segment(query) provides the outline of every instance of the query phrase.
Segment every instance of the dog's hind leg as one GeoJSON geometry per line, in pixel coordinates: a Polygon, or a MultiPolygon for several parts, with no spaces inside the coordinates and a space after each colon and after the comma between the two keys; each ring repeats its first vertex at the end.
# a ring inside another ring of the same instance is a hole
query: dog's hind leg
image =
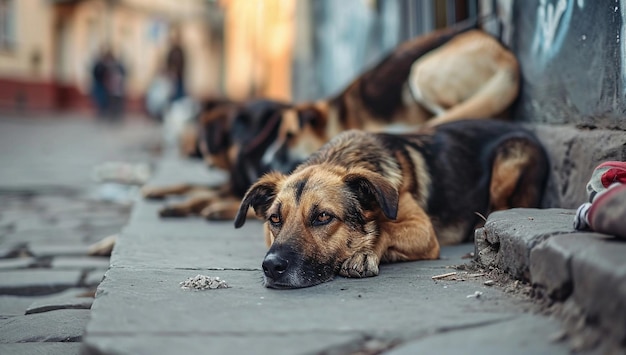
{"type": "Polygon", "coordinates": [[[506,140],[497,147],[492,167],[492,175],[490,185],[490,210],[494,211],[517,207],[538,207],[540,204],[547,174],[548,162],[544,151],[537,143],[525,138],[518,137],[506,140]]]}
{"type": "MultiPolygon", "coordinates": [[[[226,197],[218,201],[214,201],[206,206],[200,213],[201,216],[208,220],[234,220],[237,215],[241,202],[241,200],[233,196],[226,197]]],[[[253,209],[248,209],[246,218],[256,218],[256,214],[255,214],[253,209]]]]}
{"type": "Polygon", "coordinates": [[[210,204],[214,202],[220,196],[213,191],[208,190],[203,193],[197,193],[183,202],[169,205],[161,209],[159,212],[159,217],[183,217],[193,215],[197,215],[210,204]]]}
{"type": "Polygon", "coordinates": [[[144,198],[151,199],[161,199],[173,195],[181,195],[186,194],[190,192],[199,188],[200,187],[189,184],[175,184],[177,185],[159,186],[147,186],[142,188],[141,192],[144,198]]]}

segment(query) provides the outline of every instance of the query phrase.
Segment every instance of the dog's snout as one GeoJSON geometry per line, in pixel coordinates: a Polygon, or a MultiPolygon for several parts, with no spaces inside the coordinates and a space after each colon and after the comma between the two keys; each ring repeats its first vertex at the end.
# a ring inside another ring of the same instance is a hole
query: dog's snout
{"type": "Polygon", "coordinates": [[[265,258],[262,264],[263,271],[266,277],[270,278],[275,280],[281,276],[287,269],[289,264],[288,260],[283,258],[279,255],[274,253],[269,253],[265,258]]]}

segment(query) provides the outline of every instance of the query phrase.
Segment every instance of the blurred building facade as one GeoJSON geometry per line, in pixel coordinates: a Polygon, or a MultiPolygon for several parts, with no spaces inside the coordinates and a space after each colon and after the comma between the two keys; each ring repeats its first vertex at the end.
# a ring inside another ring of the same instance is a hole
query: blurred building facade
{"type": "Polygon", "coordinates": [[[221,86],[220,79],[222,26],[218,3],[213,1],[193,0],[0,0],[0,109],[37,110],[82,109],[90,106],[91,66],[104,48],[110,48],[126,69],[126,94],[130,108],[139,109],[144,94],[151,81],[162,70],[172,31],[179,33],[186,55],[186,84],[188,92],[193,95],[205,96],[217,93],[221,86]]]}
{"type": "Polygon", "coordinates": [[[85,109],[90,107],[91,67],[104,48],[110,48],[126,69],[126,90],[130,108],[141,109],[146,92],[157,75],[163,71],[172,32],[179,33],[186,55],[186,87],[188,94],[196,98],[223,96],[238,100],[261,97],[290,101],[314,100],[336,94],[355,77],[403,41],[418,35],[476,15],[477,0],[157,0],[0,0],[0,109],[36,110],[85,109]]]}

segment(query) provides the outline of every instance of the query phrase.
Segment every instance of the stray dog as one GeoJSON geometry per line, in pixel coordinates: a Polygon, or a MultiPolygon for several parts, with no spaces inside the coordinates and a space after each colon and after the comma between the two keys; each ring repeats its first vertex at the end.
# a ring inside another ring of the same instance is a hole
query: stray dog
{"type": "MultiPolygon", "coordinates": [[[[249,187],[267,171],[260,164],[261,156],[269,144],[276,138],[280,118],[275,114],[288,106],[286,103],[270,100],[253,100],[248,102],[239,104],[229,102],[213,105],[199,117],[195,134],[186,136],[187,142],[184,147],[196,146],[205,162],[209,166],[213,166],[226,170],[229,174],[229,181],[225,184],[214,188],[183,183],[177,185],[157,187],[143,187],[142,192],[145,198],[157,199],[172,195],[187,195],[188,199],[181,203],[169,205],[159,211],[160,217],[181,217],[198,214],[208,219],[232,219],[237,212],[241,199],[249,187]]],[[[192,152],[193,148],[185,151],[192,152]]]]}
{"type": "Polygon", "coordinates": [[[378,64],[358,77],[341,93],[329,99],[299,105],[284,111],[278,138],[268,149],[263,158],[263,163],[278,171],[289,171],[334,136],[347,129],[361,129],[374,132],[381,131],[393,124],[401,124],[416,127],[433,127],[439,124],[465,118],[493,118],[504,113],[517,97],[519,90],[519,65],[514,55],[492,36],[480,30],[469,29],[467,25],[459,26],[437,31],[402,44],[378,64]]]}
{"type": "Polygon", "coordinates": [[[265,241],[269,248],[262,264],[265,286],[272,288],[294,288],[312,286],[332,279],[335,274],[359,278],[379,275],[379,263],[439,258],[439,245],[459,243],[468,240],[474,229],[490,211],[519,207],[535,207],[539,205],[548,172],[548,160],[543,148],[532,133],[511,123],[492,120],[468,120],[442,124],[428,133],[403,134],[371,133],[353,130],[338,135],[288,176],[275,172],[267,174],[252,186],[244,197],[235,220],[235,227],[241,227],[245,222],[249,207],[264,221],[265,241]]]}

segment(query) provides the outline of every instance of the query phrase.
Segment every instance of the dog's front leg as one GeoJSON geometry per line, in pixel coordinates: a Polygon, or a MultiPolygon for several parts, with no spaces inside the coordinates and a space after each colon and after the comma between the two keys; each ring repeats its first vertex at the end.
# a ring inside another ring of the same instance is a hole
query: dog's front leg
{"type": "Polygon", "coordinates": [[[203,192],[196,192],[193,196],[182,202],[168,205],[162,208],[159,212],[160,217],[183,217],[198,214],[214,201],[217,195],[212,191],[208,190],[203,192]]]}
{"type": "Polygon", "coordinates": [[[406,193],[400,196],[398,218],[394,221],[389,221],[381,225],[381,233],[379,247],[383,249],[381,253],[381,261],[386,262],[404,261],[425,260],[430,260],[439,258],[440,246],[430,218],[426,213],[413,198],[410,194],[406,193]]]}
{"type": "Polygon", "coordinates": [[[164,186],[146,186],[142,188],[141,192],[144,198],[151,199],[162,199],[168,196],[175,195],[181,195],[186,194],[198,187],[190,184],[183,183],[181,184],[172,185],[164,186]]]}
{"type": "Polygon", "coordinates": [[[342,264],[339,275],[346,277],[360,278],[376,276],[379,274],[380,257],[372,250],[366,250],[354,254],[342,264]]]}

